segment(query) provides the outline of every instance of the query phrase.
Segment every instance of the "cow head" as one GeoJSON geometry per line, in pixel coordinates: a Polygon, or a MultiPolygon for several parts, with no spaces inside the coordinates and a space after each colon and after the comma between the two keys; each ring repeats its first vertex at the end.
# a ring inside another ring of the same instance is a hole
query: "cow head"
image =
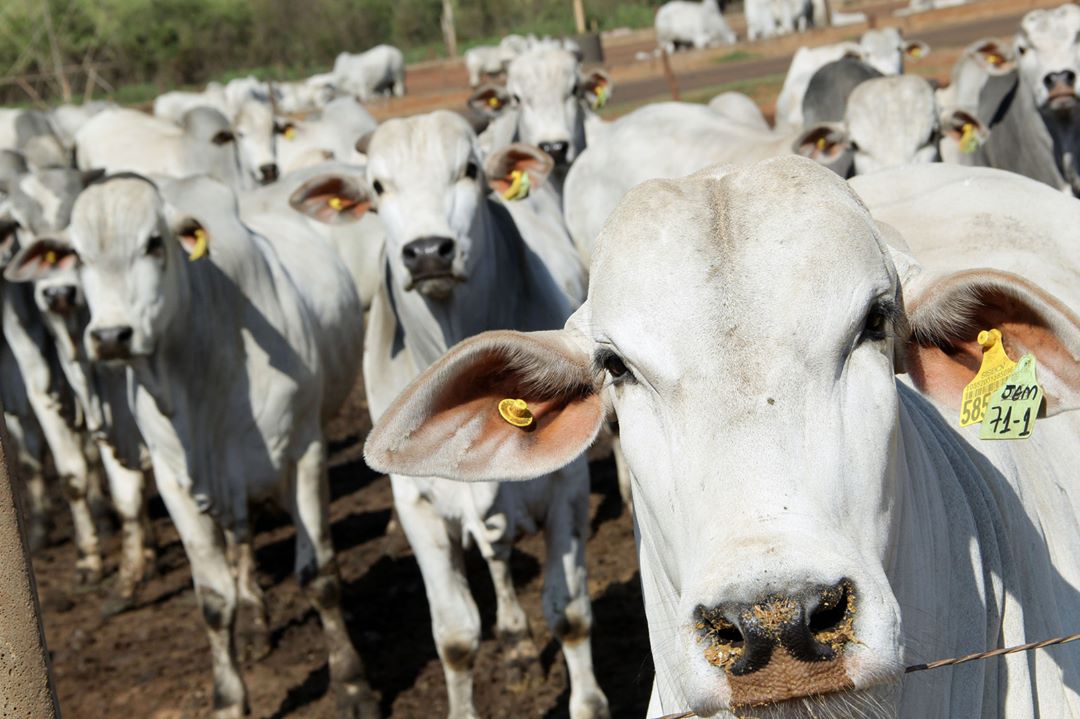
{"type": "Polygon", "coordinates": [[[182,117],[180,124],[184,130],[187,141],[185,151],[198,167],[207,168],[207,172],[216,179],[236,188],[250,187],[253,183],[253,175],[244,171],[244,162],[237,140],[237,133],[227,118],[219,111],[211,107],[199,106],[187,111],[182,117]]]}
{"type": "Polygon", "coordinates": [[[902,74],[905,60],[917,60],[929,53],[930,47],[925,42],[905,40],[897,28],[889,27],[881,29],[873,29],[866,31],[860,39],[859,46],[860,50],[859,57],[887,77],[902,74]]]}
{"type": "Polygon", "coordinates": [[[1035,10],[1025,15],[1015,41],[1016,54],[1021,78],[1033,95],[1036,106],[1043,110],[1058,112],[1069,112],[1077,103],[1077,75],[1080,71],[1080,8],[1073,4],[1067,4],[1052,10],[1035,10]]]}
{"type": "Polygon", "coordinates": [[[237,145],[244,171],[250,175],[256,183],[265,184],[277,180],[279,173],[277,161],[276,143],[281,125],[276,122],[270,105],[255,99],[250,99],[243,102],[236,114],[234,123],[237,145]]]}
{"type": "MultiPolygon", "coordinates": [[[[728,174],[714,167],[682,179],[649,181],[630,191],[607,221],[594,253],[588,299],[560,332],[481,334],[454,347],[401,394],[370,433],[364,452],[370,465],[381,471],[464,480],[525,479],[556,469],[588,448],[608,410],[618,418],[623,449],[631,472],[643,587],[659,693],[667,711],[693,710],[701,718],[751,707],[769,717],[833,716],[863,705],[894,714],[905,654],[900,611],[889,572],[898,550],[899,500],[910,480],[901,442],[901,393],[895,375],[905,361],[932,349],[912,345],[899,274],[884,233],[844,181],[806,159],[787,156],[728,174]],[[504,397],[525,400],[533,421],[521,428],[503,420],[497,407],[504,397]]],[[[998,277],[999,287],[976,273],[953,281],[957,291],[921,294],[917,323],[935,325],[942,303],[965,308],[952,328],[925,341],[968,347],[987,300],[1006,315],[1010,307],[1056,311],[1016,284],[1017,305],[996,301],[1012,280],[998,277]]],[[[967,358],[951,363],[940,348],[940,362],[920,361],[921,381],[933,395],[935,378],[975,374],[967,358]]],[[[1058,313],[1045,324],[1073,333],[1059,363],[1080,384],[1069,358],[1080,352],[1080,331],[1058,313]]],[[[1059,342],[1055,333],[1037,331],[1039,341],[1059,342]]]]}
{"type": "Polygon", "coordinates": [[[378,212],[386,231],[386,248],[392,277],[404,291],[415,290],[435,302],[449,299],[458,283],[470,281],[490,249],[481,244],[491,233],[485,195],[490,191],[506,192],[514,171],[527,175],[530,187],[541,186],[551,168],[551,160],[534,148],[514,144],[490,156],[483,166],[475,135],[466,120],[452,112],[440,111],[426,115],[387,121],[357,145],[367,158],[366,180],[330,175],[310,179],[291,196],[291,206],[325,223],[358,220],[369,208],[378,212]]]}
{"type": "Polygon", "coordinates": [[[600,71],[582,75],[579,60],[569,50],[542,45],[518,56],[509,64],[506,88],[511,100],[510,105],[517,113],[517,137],[521,142],[537,146],[553,158],[557,165],[569,165],[585,147],[584,123],[588,105],[597,109],[605,103],[612,88],[610,79],[600,71]]]}

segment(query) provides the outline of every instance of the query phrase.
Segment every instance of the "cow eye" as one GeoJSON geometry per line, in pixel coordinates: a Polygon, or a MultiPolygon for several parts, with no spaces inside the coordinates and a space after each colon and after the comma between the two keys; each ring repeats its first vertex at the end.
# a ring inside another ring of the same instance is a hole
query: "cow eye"
{"type": "Polygon", "coordinates": [[[478,165],[474,162],[470,161],[466,166],[464,173],[464,177],[475,180],[478,175],[478,165]]]}
{"type": "Polygon", "coordinates": [[[376,195],[382,195],[385,191],[383,184],[379,180],[375,180],[372,184],[372,188],[376,195]]]}
{"type": "Polygon", "coordinates": [[[883,341],[887,336],[891,320],[895,312],[892,305],[880,302],[873,305],[865,318],[861,339],[872,341],[883,341]]]}
{"type": "Polygon", "coordinates": [[[515,94],[514,93],[511,97],[512,102],[516,105],[522,104],[521,103],[521,99],[519,95],[515,94]]]}
{"type": "Polygon", "coordinates": [[[601,370],[609,375],[614,383],[618,383],[633,377],[623,360],[613,351],[606,349],[599,350],[594,359],[594,365],[597,370],[601,370]]]}
{"type": "Polygon", "coordinates": [[[145,254],[156,257],[161,257],[164,253],[164,242],[162,236],[159,234],[155,234],[150,236],[146,244],[145,254]]]}

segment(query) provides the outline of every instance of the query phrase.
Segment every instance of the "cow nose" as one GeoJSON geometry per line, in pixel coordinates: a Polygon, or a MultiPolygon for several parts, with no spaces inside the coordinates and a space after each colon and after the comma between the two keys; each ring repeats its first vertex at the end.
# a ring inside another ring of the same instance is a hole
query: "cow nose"
{"type": "Polygon", "coordinates": [[[1067,70],[1058,72],[1048,73],[1043,79],[1044,86],[1050,91],[1055,87],[1060,85],[1070,88],[1075,88],[1076,74],[1071,70],[1067,70]]]}
{"type": "Polygon", "coordinates": [[[791,659],[804,663],[825,662],[839,659],[850,642],[854,640],[853,622],[855,609],[853,585],[846,580],[831,586],[815,586],[791,595],[771,595],[753,604],[722,604],[710,609],[699,606],[695,613],[699,632],[706,640],[705,658],[713,665],[723,668],[733,677],[740,677],[767,670],[770,666],[783,664],[791,659]]]}
{"type": "Polygon", "coordinates": [[[276,163],[269,163],[260,166],[259,169],[262,183],[265,184],[273,182],[277,180],[279,176],[279,169],[276,163]]]}
{"type": "Polygon", "coordinates": [[[91,330],[90,334],[95,347],[98,358],[103,359],[120,359],[130,356],[130,346],[133,335],[133,328],[129,326],[111,326],[91,330]]]}
{"type": "Polygon", "coordinates": [[[450,273],[455,254],[455,242],[452,238],[437,236],[429,236],[414,240],[405,245],[402,251],[404,263],[406,267],[415,279],[432,276],[445,275],[450,273]]]}
{"type": "Polygon", "coordinates": [[[543,142],[539,143],[540,149],[552,157],[556,164],[565,164],[569,147],[567,142],[562,141],[556,142],[543,142]]]}
{"type": "Polygon", "coordinates": [[[76,287],[69,285],[55,286],[48,287],[43,290],[43,295],[50,310],[54,312],[61,313],[67,312],[74,306],[76,297],[76,287]]]}

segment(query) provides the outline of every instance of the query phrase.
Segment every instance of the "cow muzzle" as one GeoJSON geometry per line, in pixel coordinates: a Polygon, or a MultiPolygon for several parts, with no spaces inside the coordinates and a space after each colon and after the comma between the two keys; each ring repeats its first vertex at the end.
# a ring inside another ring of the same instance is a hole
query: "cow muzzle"
{"type": "Polygon", "coordinates": [[[1057,112],[1070,110],[1077,104],[1076,87],[1076,74],[1070,70],[1048,73],[1043,79],[1043,83],[1048,92],[1046,106],[1051,110],[1057,112]]]}
{"type": "Polygon", "coordinates": [[[68,314],[74,310],[76,306],[77,296],[77,288],[72,285],[61,285],[59,286],[53,286],[43,289],[42,293],[49,310],[54,313],[64,315],[68,314]]]}
{"type": "Polygon", "coordinates": [[[265,185],[276,181],[279,177],[279,169],[276,163],[270,163],[259,166],[259,172],[260,176],[259,179],[260,183],[265,185]]]}
{"type": "Polygon", "coordinates": [[[540,142],[538,146],[544,152],[551,156],[556,165],[566,165],[569,149],[569,143],[564,141],[559,141],[555,142],[540,142]]]}
{"type": "Polygon", "coordinates": [[[132,355],[131,349],[134,332],[132,326],[111,326],[90,330],[91,345],[95,360],[123,360],[130,359],[132,355]]]}
{"type": "Polygon", "coordinates": [[[854,641],[855,589],[849,579],[832,586],[813,586],[793,595],[770,595],[753,604],[721,604],[711,608],[698,606],[694,613],[695,624],[706,661],[724,671],[730,687],[732,707],[759,706],[810,696],[817,696],[852,690],[854,686],[844,667],[844,650],[854,641]]]}
{"type": "Polygon", "coordinates": [[[456,243],[452,238],[440,236],[429,236],[414,240],[405,245],[402,251],[403,262],[410,276],[406,290],[415,289],[425,295],[437,299],[444,299],[449,296],[458,279],[454,274],[453,267],[456,254],[456,243]]]}

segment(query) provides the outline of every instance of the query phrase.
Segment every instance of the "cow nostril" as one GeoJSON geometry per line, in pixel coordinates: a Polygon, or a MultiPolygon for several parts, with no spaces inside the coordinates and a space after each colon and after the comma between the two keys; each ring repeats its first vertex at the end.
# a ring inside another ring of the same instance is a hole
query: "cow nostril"
{"type": "Polygon", "coordinates": [[[810,615],[808,619],[808,627],[812,635],[821,642],[836,633],[851,616],[853,610],[851,588],[846,582],[838,585],[826,591],[817,607],[810,615]]]}
{"type": "Polygon", "coordinates": [[[448,239],[440,243],[437,250],[439,255],[444,258],[449,258],[453,256],[454,250],[454,240],[448,239]]]}
{"type": "Polygon", "coordinates": [[[129,327],[126,327],[119,330],[117,334],[117,341],[122,344],[126,344],[132,339],[133,335],[133,328],[129,327]]]}
{"type": "Polygon", "coordinates": [[[407,246],[403,248],[403,257],[407,260],[412,260],[416,259],[417,255],[416,249],[412,246],[407,245],[407,246]]]}

